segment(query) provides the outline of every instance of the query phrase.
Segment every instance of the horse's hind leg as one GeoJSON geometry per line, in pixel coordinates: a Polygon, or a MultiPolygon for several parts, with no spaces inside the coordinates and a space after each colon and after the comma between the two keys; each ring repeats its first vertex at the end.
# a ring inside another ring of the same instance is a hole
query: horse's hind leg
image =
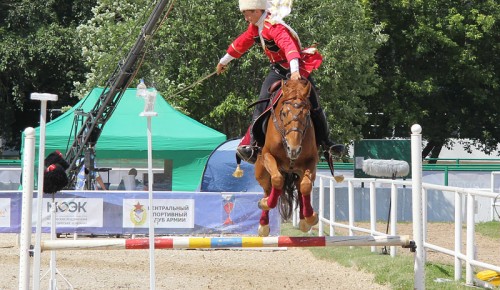
{"type": "Polygon", "coordinates": [[[303,232],[307,232],[309,231],[311,227],[305,222],[304,215],[304,205],[301,192],[300,193],[300,189],[298,190],[297,201],[299,205],[299,229],[303,232]]]}
{"type": "Polygon", "coordinates": [[[317,215],[314,211],[311,204],[311,200],[312,184],[313,184],[311,171],[306,170],[299,184],[301,201],[300,206],[301,204],[300,212],[301,210],[301,216],[300,214],[301,219],[299,223],[299,227],[301,231],[306,232],[310,230],[312,226],[316,225],[318,223],[319,219],[317,215]]]}

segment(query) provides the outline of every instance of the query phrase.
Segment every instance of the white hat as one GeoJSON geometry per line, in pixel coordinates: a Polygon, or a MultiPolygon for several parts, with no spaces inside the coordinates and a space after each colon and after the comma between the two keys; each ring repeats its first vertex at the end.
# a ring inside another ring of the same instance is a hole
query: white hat
{"type": "Polygon", "coordinates": [[[267,0],[239,0],[239,5],[240,11],[251,10],[266,10],[267,6],[267,0]]]}

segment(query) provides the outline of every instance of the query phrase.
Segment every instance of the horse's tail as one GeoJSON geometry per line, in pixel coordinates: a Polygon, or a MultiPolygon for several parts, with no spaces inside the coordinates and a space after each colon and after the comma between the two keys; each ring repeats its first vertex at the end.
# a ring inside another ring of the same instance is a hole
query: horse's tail
{"type": "Polygon", "coordinates": [[[296,174],[285,174],[284,176],[285,178],[283,190],[283,194],[280,195],[280,205],[279,209],[282,219],[286,221],[292,217],[293,209],[293,202],[296,197],[294,193],[296,189],[295,186],[295,182],[297,178],[296,174]]]}

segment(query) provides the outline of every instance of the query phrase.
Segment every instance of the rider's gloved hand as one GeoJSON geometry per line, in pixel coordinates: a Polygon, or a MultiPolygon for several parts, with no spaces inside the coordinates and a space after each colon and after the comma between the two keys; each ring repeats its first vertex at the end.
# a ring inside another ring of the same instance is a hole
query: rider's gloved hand
{"type": "Polygon", "coordinates": [[[291,73],[290,78],[292,80],[300,80],[301,78],[301,76],[299,72],[298,71],[296,72],[291,73]]]}
{"type": "Polygon", "coordinates": [[[221,63],[218,63],[216,68],[216,72],[218,76],[219,75],[224,72],[226,71],[227,67],[228,66],[221,63]]]}

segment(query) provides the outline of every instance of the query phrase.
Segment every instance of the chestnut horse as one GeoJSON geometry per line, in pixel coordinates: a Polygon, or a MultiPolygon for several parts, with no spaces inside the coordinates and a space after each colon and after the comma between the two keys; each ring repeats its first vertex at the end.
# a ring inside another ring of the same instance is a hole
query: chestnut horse
{"type": "Polygon", "coordinates": [[[276,207],[279,199],[280,207],[280,213],[283,219],[287,220],[291,217],[293,209],[293,200],[296,199],[300,208],[300,229],[305,232],[309,231],[312,226],[318,223],[318,217],[311,205],[310,196],[316,175],[316,167],[319,159],[314,130],[310,114],[311,105],[309,99],[311,85],[309,81],[303,80],[290,80],[282,81],[282,96],[271,110],[267,127],[264,146],[255,163],[255,177],[264,191],[264,197],[259,201],[258,205],[262,212],[258,231],[260,236],[268,236],[270,231],[269,226],[269,210],[276,207]],[[297,195],[293,195],[296,190],[297,195]]]}

